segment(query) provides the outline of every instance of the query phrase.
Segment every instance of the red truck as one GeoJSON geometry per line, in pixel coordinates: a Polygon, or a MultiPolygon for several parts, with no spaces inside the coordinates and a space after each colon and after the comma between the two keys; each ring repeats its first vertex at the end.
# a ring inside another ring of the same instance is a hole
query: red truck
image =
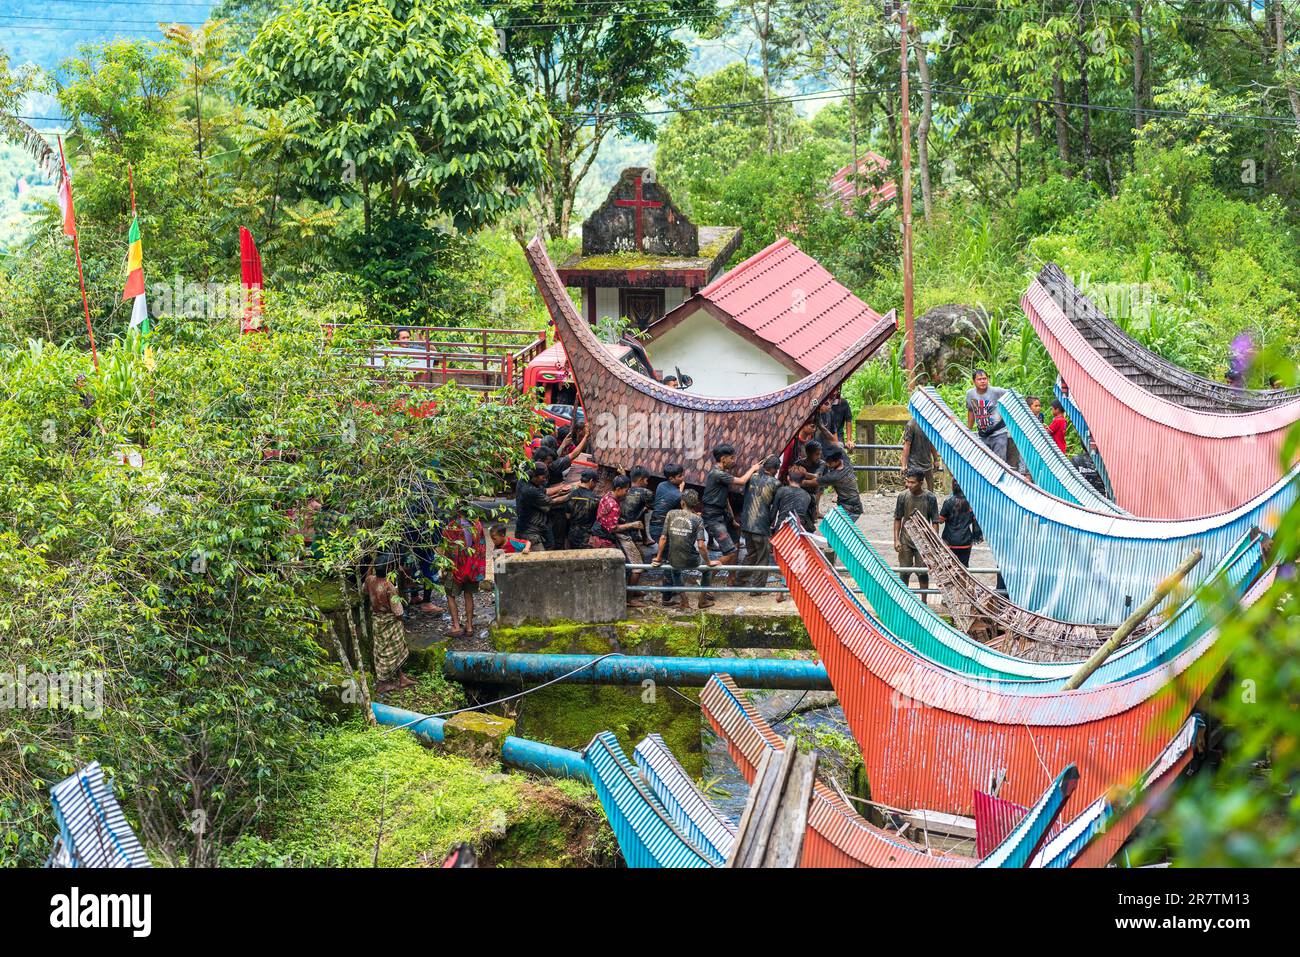
{"type": "MultiPolygon", "coordinates": [[[[418,387],[434,388],[452,381],[463,387],[490,393],[512,386],[537,397],[537,415],[550,420],[555,428],[583,421],[583,413],[564,347],[558,342],[547,347],[545,333],[529,330],[408,326],[394,326],[388,344],[371,349],[366,364],[382,376],[396,372],[418,387]]],[[[605,346],[616,358],[638,372],[654,376],[648,357],[640,344],[624,342],[605,346]]],[[[574,465],[587,468],[594,463],[581,458],[574,465]]],[[[528,449],[530,455],[537,444],[535,440],[528,449]]],[[[327,336],[337,327],[329,326],[327,336]]]]}

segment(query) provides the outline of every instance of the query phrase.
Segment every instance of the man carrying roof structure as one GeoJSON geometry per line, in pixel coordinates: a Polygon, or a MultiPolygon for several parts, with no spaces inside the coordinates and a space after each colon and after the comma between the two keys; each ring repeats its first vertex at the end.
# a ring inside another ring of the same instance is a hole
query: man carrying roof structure
{"type": "Polygon", "coordinates": [[[982,369],[976,369],[972,376],[973,387],[966,391],[966,404],[969,428],[976,432],[981,442],[999,458],[1006,461],[1008,452],[1008,433],[998,408],[998,401],[1006,393],[1005,389],[991,386],[988,373],[982,369]]]}

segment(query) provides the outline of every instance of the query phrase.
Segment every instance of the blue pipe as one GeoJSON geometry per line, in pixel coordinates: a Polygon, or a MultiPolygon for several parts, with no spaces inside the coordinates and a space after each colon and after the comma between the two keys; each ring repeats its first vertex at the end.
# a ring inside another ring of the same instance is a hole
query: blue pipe
{"type": "Polygon", "coordinates": [[[730,674],[741,687],[758,689],[833,690],[824,665],[814,661],[767,658],[758,659],[657,656],[615,656],[598,660],[601,656],[473,652],[448,652],[443,667],[445,676],[461,682],[500,684],[521,684],[548,681],[573,673],[566,680],[573,683],[637,686],[648,680],[670,686],[685,687],[703,687],[715,673],[730,674]]]}
{"type": "MultiPolygon", "coordinates": [[[[501,760],[505,765],[538,774],[557,777],[569,777],[584,781],[591,781],[583,756],[578,752],[514,736],[506,736],[501,751],[501,760]]],[[[373,701],[372,711],[378,723],[385,726],[402,727],[429,742],[442,743],[445,737],[445,719],[424,715],[373,701]]]]}
{"type": "Polygon", "coordinates": [[[555,777],[567,777],[590,782],[590,776],[583,755],[578,752],[514,736],[508,736],[504,741],[501,753],[502,762],[507,765],[537,774],[555,777]]]}
{"type": "Polygon", "coordinates": [[[441,743],[444,739],[444,719],[424,716],[418,713],[394,707],[377,702],[372,702],[372,713],[379,724],[389,726],[403,726],[412,733],[432,743],[441,743]]]}

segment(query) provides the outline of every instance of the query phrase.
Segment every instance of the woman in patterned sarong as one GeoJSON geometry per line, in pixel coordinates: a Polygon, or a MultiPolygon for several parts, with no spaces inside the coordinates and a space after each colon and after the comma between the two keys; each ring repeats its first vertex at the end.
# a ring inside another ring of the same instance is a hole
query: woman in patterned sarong
{"type": "Polygon", "coordinates": [[[386,558],[380,561],[366,577],[364,586],[370,602],[373,624],[373,658],[377,682],[376,691],[381,694],[413,685],[415,681],[403,673],[401,668],[410,653],[405,640],[403,620],[405,612],[397,586],[388,579],[393,561],[386,558]]]}

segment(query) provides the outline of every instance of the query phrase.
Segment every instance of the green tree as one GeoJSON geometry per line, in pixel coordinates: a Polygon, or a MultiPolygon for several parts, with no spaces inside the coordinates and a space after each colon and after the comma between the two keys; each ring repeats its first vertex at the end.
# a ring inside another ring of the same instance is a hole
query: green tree
{"type": "Polygon", "coordinates": [[[0,673],[99,675],[103,686],[96,700],[63,699],[43,707],[0,711],[0,863],[37,863],[49,850],[48,785],[94,758],[111,768],[131,819],[155,856],[199,867],[216,861],[221,844],[253,826],[302,759],[303,743],[324,721],[318,695],[347,678],[325,660],[319,605],[369,557],[400,542],[428,543],[432,523],[493,490],[495,465],[517,459],[535,417],[528,402],[498,403],[454,386],[423,395],[430,402],[408,415],[409,387],[373,381],[362,359],[375,341],[376,329],[339,329],[325,350],[318,321],[269,297],[267,335],[212,334],[195,339],[184,321],[160,321],[151,352],[141,357],[120,346],[104,349],[97,375],[84,351],[38,345],[0,354],[6,389],[0,409],[0,606],[0,673]],[[73,387],[77,373],[89,375],[84,394],[73,387]],[[314,514],[314,543],[308,548],[306,519],[314,514]]]}
{"type": "Polygon", "coordinates": [[[376,204],[385,216],[448,217],[459,229],[478,229],[523,202],[545,171],[544,149],[552,131],[540,99],[517,90],[495,48],[495,36],[456,2],[424,0],[355,0],[342,4],[318,0],[299,0],[264,25],[242,59],[236,80],[247,104],[270,112],[292,109],[296,135],[283,142],[289,184],[301,195],[321,201],[360,202],[366,231],[371,231],[376,204]]]}
{"type": "MultiPolygon", "coordinates": [[[[674,198],[690,211],[696,202],[716,201],[718,188],[725,176],[756,151],[763,150],[767,135],[765,109],[727,106],[738,103],[755,103],[763,100],[763,82],[746,64],[736,62],[711,75],[688,80],[671,102],[680,111],[669,118],[657,135],[656,172],[663,181],[674,187],[674,198]]],[[[773,107],[776,137],[783,145],[793,145],[800,127],[793,105],[786,103],[773,107]]]]}
{"type": "Polygon", "coordinates": [[[654,101],[670,92],[672,82],[689,60],[690,46],[681,36],[682,28],[704,29],[716,16],[715,0],[603,0],[595,5],[585,0],[502,0],[481,5],[499,33],[501,52],[519,83],[540,93],[557,125],[546,147],[546,173],[537,193],[535,207],[541,226],[554,238],[567,237],[578,187],[596,159],[601,146],[612,132],[649,141],[656,130],[646,112],[654,101]]]}

